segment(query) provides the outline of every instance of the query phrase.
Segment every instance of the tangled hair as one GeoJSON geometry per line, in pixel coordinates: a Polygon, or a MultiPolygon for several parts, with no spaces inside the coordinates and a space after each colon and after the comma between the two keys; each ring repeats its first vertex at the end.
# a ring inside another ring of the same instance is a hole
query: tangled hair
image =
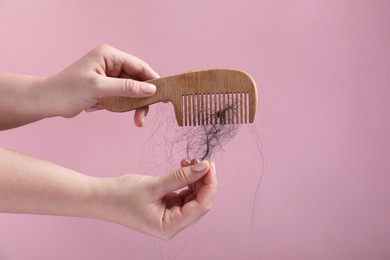
{"type": "Polygon", "coordinates": [[[227,106],[213,114],[210,115],[216,119],[212,122],[220,122],[215,124],[197,126],[193,127],[185,127],[182,134],[186,147],[186,159],[197,158],[202,160],[206,159],[210,159],[213,154],[223,149],[224,144],[233,138],[237,133],[239,128],[239,124],[228,124],[227,120],[228,112],[232,114],[236,111],[235,106],[231,105],[227,106]]]}
{"type": "MultiPolygon", "coordinates": [[[[234,138],[240,128],[240,124],[231,123],[230,118],[236,114],[239,109],[234,103],[221,108],[214,113],[209,114],[208,118],[205,117],[203,122],[196,126],[178,126],[171,104],[161,104],[151,107],[156,110],[153,116],[148,121],[153,123],[152,127],[153,131],[146,145],[149,146],[148,153],[151,158],[147,161],[143,160],[143,166],[148,165],[154,168],[163,166],[168,167],[167,170],[177,167],[177,163],[182,159],[190,160],[195,158],[200,160],[211,159],[217,153],[223,150],[225,144],[234,138]]],[[[145,169],[150,172],[150,168],[145,169]]]]}

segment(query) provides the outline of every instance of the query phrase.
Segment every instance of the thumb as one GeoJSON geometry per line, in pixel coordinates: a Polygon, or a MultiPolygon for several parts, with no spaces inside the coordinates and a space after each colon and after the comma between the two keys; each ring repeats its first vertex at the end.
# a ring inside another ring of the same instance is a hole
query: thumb
{"type": "Polygon", "coordinates": [[[155,93],[156,89],[155,85],[145,82],[138,81],[126,78],[120,78],[104,77],[99,85],[99,89],[102,96],[118,96],[138,98],[146,97],[151,96],[155,93]]]}
{"type": "Polygon", "coordinates": [[[203,177],[209,171],[210,163],[207,161],[202,161],[194,165],[188,167],[184,167],[180,168],[169,174],[163,175],[158,177],[158,181],[157,182],[159,186],[159,190],[161,190],[161,196],[162,196],[170,192],[172,192],[185,187],[190,184],[194,183],[203,177]]]}

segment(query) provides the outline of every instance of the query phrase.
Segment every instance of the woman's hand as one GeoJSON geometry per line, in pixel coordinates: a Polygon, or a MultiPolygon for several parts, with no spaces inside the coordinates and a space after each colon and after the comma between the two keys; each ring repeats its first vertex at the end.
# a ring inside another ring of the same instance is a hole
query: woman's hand
{"type": "Polygon", "coordinates": [[[198,221],[204,214],[210,210],[212,201],[217,189],[217,182],[214,164],[204,161],[195,164],[194,160],[189,167],[187,162],[182,162],[182,167],[169,174],[154,177],[150,176],[130,174],[111,178],[100,178],[84,175],[77,172],[49,162],[9,150],[0,148],[0,212],[32,214],[41,214],[93,218],[119,224],[146,234],[165,239],[170,239],[181,230],[198,221]]]}
{"type": "MultiPolygon", "coordinates": [[[[140,98],[150,96],[155,93],[155,86],[141,81],[158,78],[159,76],[148,64],[136,57],[106,45],[101,45],[88,53],[82,58],[61,72],[53,76],[43,79],[41,83],[36,89],[35,95],[39,103],[41,111],[47,117],[58,116],[69,117],[73,117],[85,110],[89,112],[96,110],[101,109],[98,105],[99,101],[104,97],[109,96],[120,96],[140,98]]],[[[134,116],[135,125],[142,126],[144,118],[147,113],[147,108],[137,109],[134,116]]]]}
{"type": "Polygon", "coordinates": [[[215,167],[214,163],[203,161],[195,164],[193,160],[190,166],[185,166],[189,164],[182,160],[182,167],[171,173],[166,175],[156,177],[130,174],[112,179],[105,180],[102,185],[104,191],[101,195],[101,200],[102,206],[97,208],[101,209],[98,218],[103,220],[120,224],[141,232],[164,239],[170,239],[181,230],[196,222],[211,209],[211,203],[216,192],[217,188],[217,181],[215,167]],[[111,182],[109,186],[105,182],[111,182]]]}
{"type": "MultiPolygon", "coordinates": [[[[25,75],[0,73],[0,130],[10,129],[46,118],[58,116],[67,117],[73,117],[84,110],[91,111],[102,109],[97,105],[104,96],[120,96],[140,98],[150,96],[155,93],[155,86],[141,81],[158,78],[158,74],[147,64],[138,58],[106,45],[100,45],[63,71],[53,76],[47,77],[38,77],[25,75]]],[[[134,116],[136,126],[142,126],[148,107],[137,109],[134,116]]]]}

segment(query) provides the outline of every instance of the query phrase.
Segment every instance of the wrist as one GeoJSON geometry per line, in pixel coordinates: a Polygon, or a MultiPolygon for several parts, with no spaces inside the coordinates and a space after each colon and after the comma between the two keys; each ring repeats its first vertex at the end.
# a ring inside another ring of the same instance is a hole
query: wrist
{"type": "Polygon", "coordinates": [[[110,178],[106,178],[90,177],[89,186],[89,199],[86,200],[86,207],[89,209],[86,217],[102,220],[102,221],[118,223],[115,218],[115,207],[114,192],[115,188],[114,187],[118,177],[110,178]]]}
{"type": "Polygon", "coordinates": [[[46,116],[42,113],[41,104],[42,96],[40,93],[41,86],[44,78],[40,77],[26,75],[12,74],[0,74],[0,129],[8,129],[13,128],[43,119],[46,116]]]}
{"type": "Polygon", "coordinates": [[[34,110],[40,119],[49,118],[57,116],[60,116],[60,114],[57,110],[57,106],[58,100],[57,101],[53,94],[53,88],[54,82],[53,75],[49,77],[45,77],[35,78],[32,83],[31,99],[35,105],[34,110]]]}
{"type": "Polygon", "coordinates": [[[118,224],[144,233],[153,234],[153,231],[156,225],[155,218],[151,212],[151,208],[147,206],[150,202],[150,197],[146,194],[148,193],[145,184],[149,182],[151,178],[148,176],[144,176],[130,174],[111,178],[97,178],[93,181],[91,190],[93,205],[90,209],[89,217],[104,221],[118,224]],[[145,197],[149,198],[145,201],[145,197]]]}

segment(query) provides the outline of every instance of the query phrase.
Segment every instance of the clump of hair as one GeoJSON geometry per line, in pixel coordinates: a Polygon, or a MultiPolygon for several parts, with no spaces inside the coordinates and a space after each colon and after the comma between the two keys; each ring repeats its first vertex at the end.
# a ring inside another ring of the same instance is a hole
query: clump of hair
{"type": "Polygon", "coordinates": [[[196,126],[178,126],[174,114],[173,107],[168,104],[162,104],[158,106],[154,117],[148,120],[155,126],[152,126],[153,132],[147,143],[148,158],[143,158],[143,166],[149,173],[157,169],[161,172],[161,166],[167,170],[177,167],[177,162],[183,159],[191,160],[195,158],[201,160],[210,159],[218,152],[222,150],[225,144],[234,138],[240,128],[240,124],[232,123],[230,119],[239,111],[235,103],[231,103],[211,114],[196,126]]]}
{"type": "Polygon", "coordinates": [[[227,122],[228,112],[232,114],[236,111],[235,106],[231,105],[219,110],[216,113],[209,115],[215,119],[213,120],[209,120],[206,117],[206,121],[211,121],[215,123],[202,125],[200,126],[184,127],[182,135],[183,135],[183,140],[186,144],[186,155],[187,159],[196,158],[203,160],[206,159],[210,159],[213,154],[223,149],[223,145],[230,140],[236,135],[239,128],[239,124],[230,124],[227,122]]]}

